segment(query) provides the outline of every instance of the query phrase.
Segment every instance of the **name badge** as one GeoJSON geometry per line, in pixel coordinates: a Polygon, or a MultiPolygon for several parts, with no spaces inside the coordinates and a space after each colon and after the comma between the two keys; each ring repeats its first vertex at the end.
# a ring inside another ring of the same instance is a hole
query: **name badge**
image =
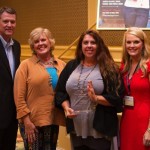
{"type": "Polygon", "coordinates": [[[124,99],[124,105],[127,106],[134,106],[134,98],[131,96],[125,96],[124,99]]]}

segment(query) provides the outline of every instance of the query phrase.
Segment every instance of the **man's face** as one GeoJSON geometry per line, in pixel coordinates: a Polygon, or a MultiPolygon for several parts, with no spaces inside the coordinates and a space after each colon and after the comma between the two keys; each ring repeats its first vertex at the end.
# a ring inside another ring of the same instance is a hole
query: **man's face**
{"type": "Polygon", "coordinates": [[[6,41],[10,41],[9,40],[12,36],[14,32],[16,25],[16,15],[14,14],[10,14],[6,12],[4,12],[0,17],[0,34],[6,41]]]}

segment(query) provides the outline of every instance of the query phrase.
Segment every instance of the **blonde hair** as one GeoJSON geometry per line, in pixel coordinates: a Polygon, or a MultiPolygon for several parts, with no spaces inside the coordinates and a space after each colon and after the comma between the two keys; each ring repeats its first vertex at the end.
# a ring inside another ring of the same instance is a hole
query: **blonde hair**
{"type": "Polygon", "coordinates": [[[51,44],[51,46],[50,53],[54,48],[55,42],[54,38],[53,38],[51,33],[48,29],[40,27],[33,29],[30,34],[28,41],[29,44],[31,49],[33,52],[34,53],[35,53],[34,48],[34,42],[40,38],[38,37],[42,36],[40,35],[44,33],[49,40],[51,44]]]}
{"type": "Polygon", "coordinates": [[[146,64],[147,62],[150,58],[150,47],[147,36],[143,31],[143,30],[137,27],[130,27],[130,29],[129,27],[125,33],[124,32],[123,43],[123,51],[122,60],[124,64],[124,68],[122,72],[124,73],[124,72],[128,71],[130,66],[131,60],[130,56],[126,50],[126,35],[129,34],[134,35],[139,38],[142,42],[143,43],[143,47],[141,55],[140,67],[143,73],[143,76],[146,76],[147,72],[147,64],[146,64]]]}

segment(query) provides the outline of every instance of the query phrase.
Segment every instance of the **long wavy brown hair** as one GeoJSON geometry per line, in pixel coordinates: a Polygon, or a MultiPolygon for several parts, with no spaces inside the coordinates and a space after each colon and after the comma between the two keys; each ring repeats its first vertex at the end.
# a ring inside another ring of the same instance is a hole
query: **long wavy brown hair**
{"type": "Polygon", "coordinates": [[[107,92],[109,92],[113,91],[114,88],[116,92],[118,95],[118,91],[121,83],[120,80],[120,73],[118,65],[115,63],[112,57],[108,48],[105,44],[103,40],[100,36],[98,32],[94,30],[88,30],[83,33],[82,34],[79,39],[77,46],[75,55],[77,60],[81,61],[80,62],[84,60],[85,57],[82,51],[82,43],[85,36],[85,35],[89,35],[94,38],[95,41],[97,46],[96,55],[97,63],[99,64],[99,68],[102,76],[105,82],[107,92]],[[113,85],[110,85],[110,83],[113,83],[113,85]]]}

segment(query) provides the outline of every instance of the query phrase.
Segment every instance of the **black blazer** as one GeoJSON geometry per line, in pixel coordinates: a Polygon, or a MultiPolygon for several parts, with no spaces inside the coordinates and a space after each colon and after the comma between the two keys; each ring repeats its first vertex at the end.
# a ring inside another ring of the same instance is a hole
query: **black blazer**
{"type": "MultiPolygon", "coordinates": [[[[10,69],[9,64],[5,50],[1,41],[0,39],[0,129],[4,129],[4,128],[8,127],[8,125],[12,122],[10,121],[16,120],[16,109],[14,101],[13,89],[13,85],[14,83],[12,78],[10,69]]],[[[15,62],[15,73],[20,63],[20,56],[21,50],[20,45],[16,40],[12,40],[14,41],[13,49],[13,53],[15,62]]]]}

